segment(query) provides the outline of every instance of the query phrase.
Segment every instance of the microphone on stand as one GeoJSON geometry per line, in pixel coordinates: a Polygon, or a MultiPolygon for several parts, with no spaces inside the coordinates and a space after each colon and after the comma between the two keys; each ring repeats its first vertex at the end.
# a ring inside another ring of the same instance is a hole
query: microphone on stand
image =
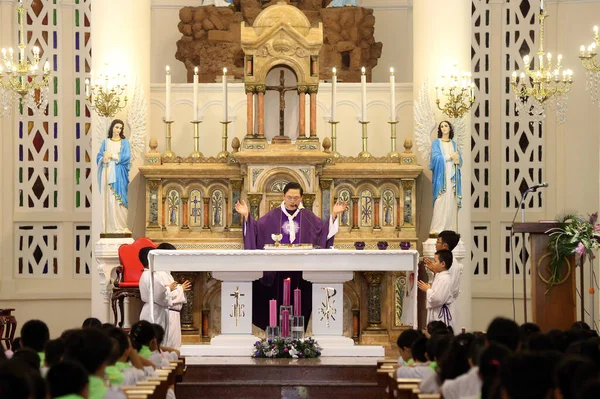
{"type": "Polygon", "coordinates": [[[549,186],[550,185],[546,182],[542,182],[534,185],[530,187],[529,187],[527,191],[534,192],[538,189],[541,188],[545,188],[549,186]]]}

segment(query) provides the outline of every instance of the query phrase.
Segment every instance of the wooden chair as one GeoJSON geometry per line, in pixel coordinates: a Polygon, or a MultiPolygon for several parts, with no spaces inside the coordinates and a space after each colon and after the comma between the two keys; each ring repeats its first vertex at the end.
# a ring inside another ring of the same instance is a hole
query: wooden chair
{"type": "Polygon", "coordinates": [[[4,309],[0,309],[0,340],[4,345],[4,349],[11,349],[12,343],[16,330],[17,326],[17,322],[15,316],[10,313],[16,309],[12,308],[6,308],[4,309]]]}
{"type": "Polygon", "coordinates": [[[120,321],[118,324],[122,329],[124,322],[124,299],[127,297],[140,298],[139,284],[139,280],[144,270],[143,266],[139,260],[139,251],[145,247],[158,247],[149,238],[138,238],[134,243],[121,245],[118,251],[121,265],[117,269],[117,277],[113,283],[114,287],[111,296],[111,305],[115,319],[114,324],[117,325],[117,302],[121,313],[120,321]]]}

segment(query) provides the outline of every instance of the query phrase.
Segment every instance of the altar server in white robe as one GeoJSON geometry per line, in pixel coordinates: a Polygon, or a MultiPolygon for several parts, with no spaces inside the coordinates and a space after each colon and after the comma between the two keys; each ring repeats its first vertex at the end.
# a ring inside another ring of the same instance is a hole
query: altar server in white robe
{"type": "MultiPolygon", "coordinates": [[[[176,349],[181,347],[181,324],[180,313],[183,306],[187,301],[186,299],[185,292],[191,290],[191,283],[187,280],[181,284],[177,284],[175,289],[171,290],[170,293],[172,301],[172,305],[169,309],[169,331],[165,330],[165,339],[162,346],[176,349]]],[[[154,277],[160,279],[164,286],[171,287],[175,281],[170,272],[166,271],[156,271],[154,277]]],[[[156,249],[171,250],[176,250],[175,246],[169,243],[161,243],[156,249]]]]}
{"type": "Polygon", "coordinates": [[[140,314],[140,320],[144,320],[153,323],[159,324],[167,333],[168,340],[169,322],[169,308],[173,306],[171,291],[175,289],[177,283],[173,282],[170,287],[165,286],[160,278],[155,273],[153,286],[154,292],[154,298],[150,298],[151,274],[148,268],[148,253],[155,248],[151,247],[145,247],[140,250],[139,257],[140,261],[145,269],[140,278],[139,285],[141,299],[144,303],[143,307],[140,314]],[[152,300],[154,303],[154,319],[153,321],[150,306],[152,300]]]}
{"type": "Polygon", "coordinates": [[[453,320],[456,315],[453,315],[454,309],[453,284],[451,276],[449,272],[452,266],[453,258],[452,253],[448,250],[440,250],[435,253],[434,260],[430,268],[435,273],[433,284],[429,284],[419,280],[417,284],[419,289],[426,293],[427,323],[434,321],[441,321],[454,329],[457,327],[453,324],[453,320]]]}

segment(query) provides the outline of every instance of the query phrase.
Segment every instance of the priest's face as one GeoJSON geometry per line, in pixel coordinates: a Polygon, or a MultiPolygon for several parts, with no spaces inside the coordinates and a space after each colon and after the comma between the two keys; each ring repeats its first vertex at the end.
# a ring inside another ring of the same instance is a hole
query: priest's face
{"type": "Polygon", "coordinates": [[[284,204],[286,208],[287,209],[292,210],[296,210],[300,204],[302,200],[302,197],[299,189],[289,189],[284,195],[284,204]]]}

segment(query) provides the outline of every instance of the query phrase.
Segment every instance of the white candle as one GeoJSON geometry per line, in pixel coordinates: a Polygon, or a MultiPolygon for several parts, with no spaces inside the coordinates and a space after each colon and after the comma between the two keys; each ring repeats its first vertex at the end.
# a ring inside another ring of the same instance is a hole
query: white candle
{"type": "Polygon", "coordinates": [[[367,119],[367,115],[366,84],[366,77],[365,73],[366,73],[365,67],[361,67],[361,90],[362,110],[361,121],[366,123],[367,119]]]}
{"type": "Polygon", "coordinates": [[[336,90],[337,80],[336,69],[335,66],[332,70],[332,89],[331,110],[331,122],[336,122],[336,90]]]}
{"type": "Polygon", "coordinates": [[[170,121],[171,119],[171,79],[170,68],[167,64],[166,69],[166,88],[165,109],[165,121],[170,121]]]}
{"type": "Polygon", "coordinates": [[[227,123],[228,119],[228,112],[227,107],[228,109],[227,92],[227,68],[223,68],[222,82],[223,84],[223,112],[222,121],[227,123]]]}
{"type": "Polygon", "coordinates": [[[390,119],[391,123],[396,121],[395,108],[395,80],[394,69],[392,66],[390,69],[390,119]]]}
{"type": "Polygon", "coordinates": [[[193,88],[193,119],[194,121],[198,121],[198,67],[194,67],[193,88]]]}
{"type": "Polygon", "coordinates": [[[544,9],[544,0],[541,0],[540,5],[540,11],[543,11],[544,9]]]}

